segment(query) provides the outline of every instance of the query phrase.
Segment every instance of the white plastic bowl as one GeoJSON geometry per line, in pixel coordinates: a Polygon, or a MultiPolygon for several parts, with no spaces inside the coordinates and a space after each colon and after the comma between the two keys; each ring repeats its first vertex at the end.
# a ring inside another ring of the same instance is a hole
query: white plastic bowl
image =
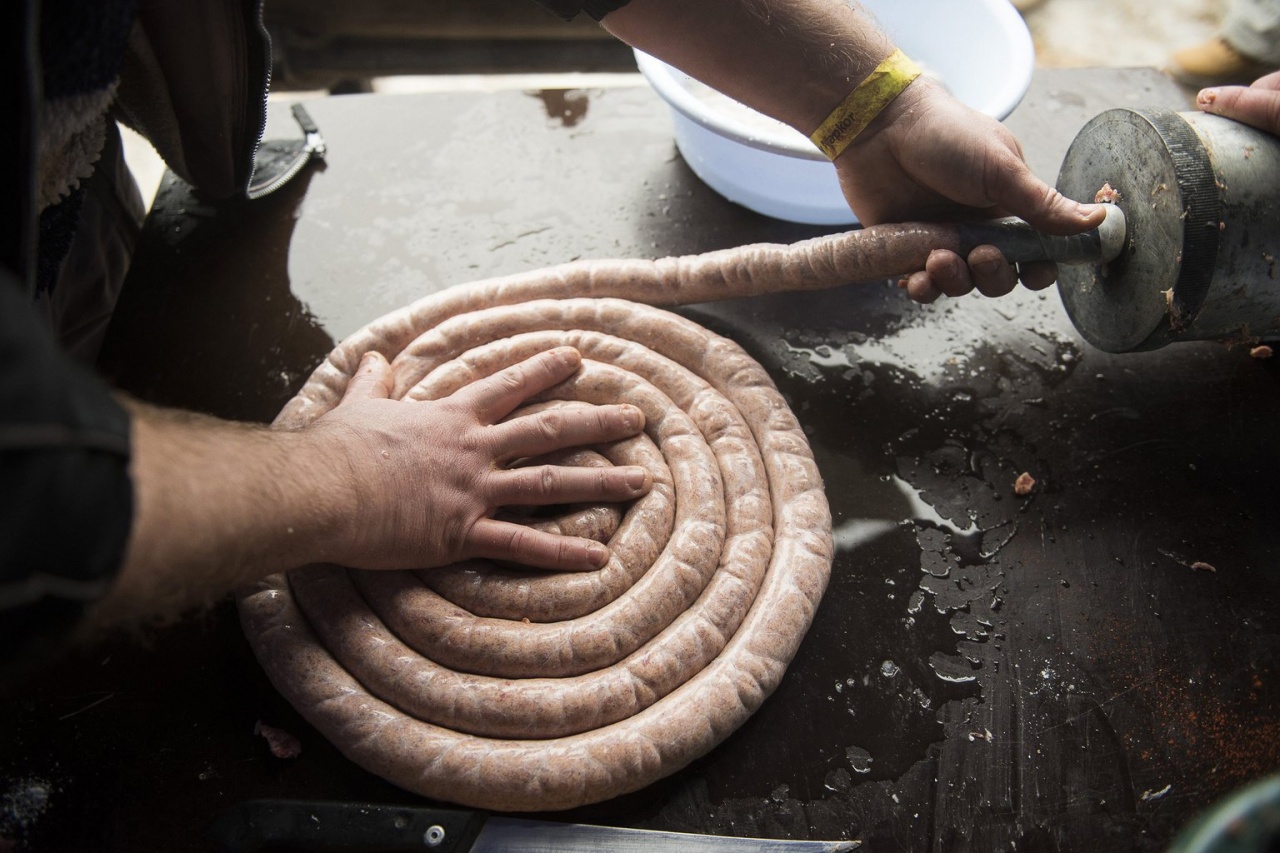
{"type": "MultiPolygon", "coordinates": [[[[858,221],[843,198],[833,165],[798,131],[749,109],[643,52],[636,51],[637,64],[649,83],[671,108],[676,145],[693,172],[721,195],[759,213],[787,221],[824,225],[847,225],[858,221]]],[[[863,7],[872,13],[905,54],[946,85],[961,102],[997,119],[1004,119],[1025,95],[1034,69],[1034,50],[1027,26],[1009,0],[862,0],[863,7]]]]}

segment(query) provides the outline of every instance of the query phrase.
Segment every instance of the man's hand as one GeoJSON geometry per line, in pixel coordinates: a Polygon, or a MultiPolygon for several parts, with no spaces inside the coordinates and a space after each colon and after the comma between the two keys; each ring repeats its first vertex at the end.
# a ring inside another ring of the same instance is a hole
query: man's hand
{"type": "Polygon", "coordinates": [[[419,568],[439,566],[470,558],[507,560],[546,569],[584,571],[599,568],[608,560],[608,548],[594,541],[536,531],[519,524],[492,519],[495,510],[503,506],[628,501],[645,494],[652,484],[651,475],[641,467],[582,468],[551,465],[509,468],[511,462],[572,447],[621,439],[637,434],[645,425],[641,411],[626,405],[560,407],[502,421],[525,400],[569,377],[580,365],[580,355],[569,347],[546,352],[434,402],[389,401],[391,377],[386,360],[375,353],[366,356],[340,404],[309,428],[320,438],[323,456],[344,462],[340,491],[348,497],[329,560],[360,568],[419,568]]]}
{"type": "Polygon", "coordinates": [[[1236,120],[1280,137],[1280,72],[1274,72],[1258,79],[1248,87],[1230,86],[1204,89],[1197,94],[1197,106],[1205,112],[1236,120]]]}
{"type": "MultiPolygon", "coordinates": [[[[912,83],[835,162],[847,200],[864,224],[899,221],[1018,215],[1046,233],[1066,236],[1098,226],[1106,214],[1101,206],[1073,202],[1035,176],[1024,161],[1018,141],[1002,124],[960,103],[936,83],[922,76],[912,83]]],[[[942,295],[961,296],[976,288],[986,296],[1004,296],[1017,285],[1018,275],[995,246],[979,246],[966,259],[950,251],[934,250],[925,267],[902,281],[913,300],[927,304],[942,295]]],[[[1025,286],[1038,291],[1057,280],[1054,263],[1023,264],[1020,275],[1025,286]]]]}
{"type": "MultiPolygon", "coordinates": [[[[818,0],[634,0],[603,18],[603,24],[619,38],[668,62],[718,90],[809,135],[829,114],[894,48],[889,38],[859,4],[818,0]]],[[[835,163],[849,204],[863,224],[965,217],[1020,216],[1047,233],[1066,236],[1096,227],[1105,216],[1099,207],[1071,202],[1034,176],[1024,161],[1018,142],[1000,123],[963,105],[936,83],[923,76],[910,84],[838,158],[835,163]]],[[[1010,292],[1018,278],[999,250],[986,246],[975,248],[966,259],[947,251],[935,252],[924,269],[904,282],[912,298],[927,303],[944,294],[957,296],[975,289],[992,297],[1010,292]]],[[[1037,290],[1057,279],[1053,263],[1023,266],[1023,283],[1037,290]]]]}
{"type": "Polygon", "coordinates": [[[575,349],[561,348],[538,355],[433,403],[388,400],[389,368],[382,356],[367,356],[339,405],[306,428],[289,431],[231,422],[129,402],[133,416],[131,473],[134,487],[134,520],[123,568],[112,590],[91,612],[87,629],[146,616],[173,616],[271,573],[325,560],[359,568],[429,568],[471,557],[492,557],[550,569],[591,571],[608,561],[608,549],[596,542],[535,531],[491,518],[498,506],[630,501],[649,491],[652,475],[639,467],[587,468],[536,466],[508,469],[509,462],[565,448],[621,439],[637,434],[644,426],[642,414],[632,406],[582,404],[551,409],[501,422],[524,401],[574,374],[582,361],[575,349]]]}

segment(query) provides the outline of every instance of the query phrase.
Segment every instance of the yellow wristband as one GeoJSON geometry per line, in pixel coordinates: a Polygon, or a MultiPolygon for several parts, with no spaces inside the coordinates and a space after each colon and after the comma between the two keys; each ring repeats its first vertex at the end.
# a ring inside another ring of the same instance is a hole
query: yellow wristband
{"type": "Polygon", "coordinates": [[[905,90],[907,86],[921,74],[921,70],[900,50],[896,49],[837,106],[809,138],[829,159],[834,160],[874,119],[882,110],[905,90]]]}

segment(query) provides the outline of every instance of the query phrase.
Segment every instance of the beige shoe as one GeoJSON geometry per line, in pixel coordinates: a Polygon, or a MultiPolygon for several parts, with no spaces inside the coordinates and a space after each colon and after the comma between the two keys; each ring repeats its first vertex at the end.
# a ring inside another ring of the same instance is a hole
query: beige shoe
{"type": "Polygon", "coordinates": [[[1196,88],[1219,85],[1247,84],[1275,69],[1271,66],[1239,52],[1223,38],[1217,37],[1202,44],[1175,52],[1163,70],[1185,85],[1196,88]]]}

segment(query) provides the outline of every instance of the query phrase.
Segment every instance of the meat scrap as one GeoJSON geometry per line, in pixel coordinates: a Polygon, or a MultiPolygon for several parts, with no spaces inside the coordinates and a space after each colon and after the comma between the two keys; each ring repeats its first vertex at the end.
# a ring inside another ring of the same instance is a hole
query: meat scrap
{"type": "Polygon", "coordinates": [[[1118,204],[1122,197],[1120,192],[1112,187],[1109,182],[1106,182],[1095,195],[1094,203],[1105,203],[1118,204]]]}
{"type": "Polygon", "coordinates": [[[1036,483],[1036,481],[1029,472],[1022,472],[1016,479],[1014,485],[1015,494],[1021,496],[1025,496],[1031,493],[1036,483]]]}
{"type": "Polygon", "coordinates": [[[1205,571],[1213,573],[1216,573],[1216,568],[1210,564],[1200,561],[1196,561],[1190,564],[1190,569],[1193,571],[1205,571]]]}
{"type": "Polygon", "coordinates": [[[278,758],[289,759],[298,757],[302,750],[301,744],[297,737],[286,731],[258,721],[254,728],[254,735],[265,737],[272,755],[278,758]]]}
{"type": "Polygon", "coordinates": [[[1267,345],[1258,345],[1250,349],[1250,356],[1256,359],[1262,359],[1271,358],[1273,355],[1273,348],[1267,345]]]}

